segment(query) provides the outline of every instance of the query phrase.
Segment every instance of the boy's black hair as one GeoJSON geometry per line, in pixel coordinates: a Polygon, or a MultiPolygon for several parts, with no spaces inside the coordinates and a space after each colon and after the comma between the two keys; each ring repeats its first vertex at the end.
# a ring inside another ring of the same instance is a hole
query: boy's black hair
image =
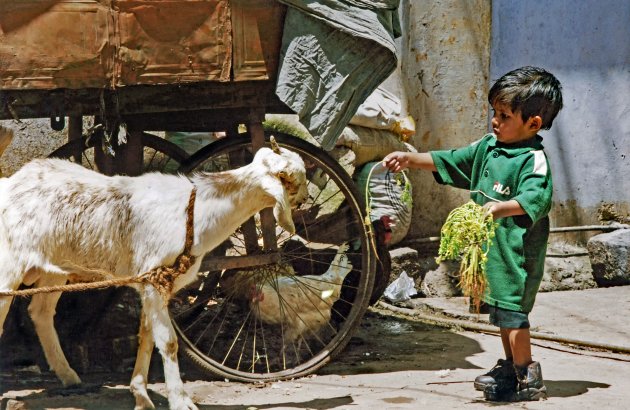
{"type": "Polygon", "coordinates": [[[563,106],[561,85],[557,78],[542,68],[527,66],[509,72],[497,80],[490,89],[488,96],[489,104],[502,103],[508,105],[513,112],[520,111],[522,119],[525,123],[532,116],[539,115],[542,120],[542,129],[550,129],[554,119],[563,106]]]}

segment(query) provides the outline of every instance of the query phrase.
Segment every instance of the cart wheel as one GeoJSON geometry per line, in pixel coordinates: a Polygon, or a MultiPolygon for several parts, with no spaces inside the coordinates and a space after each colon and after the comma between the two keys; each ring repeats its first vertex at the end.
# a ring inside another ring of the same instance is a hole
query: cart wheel
{"type": "MultiPolygon", "coordinates": [[[[167,173],[173,173],[178,171],[179,167],[189,156],[183,149],[167,140],[146,132],[142,132],[141,141],[143,148],[143,172],[157,171],[167,173]]],[[[95,161],[94,150],[95,147],[100,147],[100,138],[84,136],[84,137],[68,142],[51,153],[48,157],[68,159],[80,164],[90,169],[99,171],[95,161]]]]}
{"type": "MultiPolygon", "coordinates": [[[[244,224],[219,247],[205,256],[199,275],[199,280],[178,292],[171,301],[169,308],[173,324],[182,342],[184,352],[203,369],[226,378],[248,382],[287,379],[306,375],[322,367],[345,347],[358,325],[368,305],[374,281],[375,259],[370,228],[364,224],[364,207],[352,180],[342,167],[323,150],[295,137],[274,133],[279,145],[300,154],[307,168],[309,200],[292,213],[297,233],[292,235],[277,226],[275,234],[277,249],[263,251],[260,218],[256,217],[244,224]]],[[[181,168],[182,172],[203,171],[218,171],[235,168],[252,161],[251,139],[247,136],[226,139],[213,143],[192,155],[181,168]]]]}

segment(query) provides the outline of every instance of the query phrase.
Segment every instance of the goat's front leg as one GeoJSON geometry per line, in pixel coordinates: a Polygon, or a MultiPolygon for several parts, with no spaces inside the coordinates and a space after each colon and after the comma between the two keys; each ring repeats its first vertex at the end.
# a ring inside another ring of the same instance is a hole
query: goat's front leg
{"type": "Polygon", "coordinates": [[[150,326],[154,341],[162,357],[164,372],[165,382],[168,394],[169,408],[172,410],[197,410],[197,406],[192,401],[185,392],[183,383],[180,374],[177,355],[178,347],[177,338],[169,317],[167,303],[161,295],[152,287],[147,287],[144,292],[143,305],[144,317],[151,321],[150,326]]]}
{"type": "MultiPolygon", "coordinates": [[[[63,384],[65,386],[80,384],[81,380],[77,374],[70,366],[61,348],[57,332],[54,327],[54,316],[56,312],[56,306],[62,292],[54,292],[52,293],[43,293],[34,295],[29,305],[28,310],[34,324],[36,331],[49,366],[56,374],[63,384]]],[[[37,281],[37,287],[64,285],[66,282],[66,277],[43,274],[40,280],[37,281]]]]}
{"type": "MultiPolygon", "coordinates": [[[[8,262],[4,262],[1,253],[0,255],[0,290],[5,291],[13,291],[17,289],[22,281],[20,277],[9,270],[12,265],[8,262]]],[[[12,303],[13,297],[5,296],[0,298],[0,337],[2,336],[4,323],[12,303]]]]}
{"type": "Polygon", "coordinates": [[[136,360],[130,386],[132,392],[136,400],[135,410],[141,410],[154,409],[155,407],[148,395],[147,388],[148,378],[148,374],[152,352],[154,347],[154,341],[152,333],[150,321],[145,314],[144,308],[141,315],[139,334],[139,343],[136,360]]]}

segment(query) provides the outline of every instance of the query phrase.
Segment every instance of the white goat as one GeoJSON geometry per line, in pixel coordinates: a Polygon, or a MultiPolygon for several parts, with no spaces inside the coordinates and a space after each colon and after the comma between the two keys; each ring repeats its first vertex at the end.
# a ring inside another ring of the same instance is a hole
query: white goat
{"type": "MultiPolygon", "coordinates": [[[[295,230],[291,216],[291,205],[303,202],[307,195],[305,169],[302,159],[296,153],[276,147],[277,152],[265,147],[257,152],[251,164],[234,170],[216,173],[199,173],[189,177],[153,173],[135,177],[118,176],[108,177],[64,160],[54,159],[33,160],[9,178],[0,178],[0,290],[16,290],[21,283],[38,287],[65,284],[69,274],[90,278],[97,272],[108,272],[117,277],[136,276],[159,266],[170,266],[183,249],[186,233],[187,206],[193,186],[197,189],[194,211],[194,239],[191,255],[201,256],[221,243],[245,221],[261,209],[273,206],[276,219],[280,226],[291,232],[295,230]]],[[[170,409],[197,409],[184,390],[177,359],[177,338],[170,321],[165,298],[151,284],[135,284],[143,304],[139,336],[139,348],[130,386],[136,400],[136,409],[154,409],[146,388],[150,357],[155,344],[162,356],[170,409]]],[[[53,320],[60,293],[43,293],[34,296],[28,308],[49,365],[65,386],[81,383],[80,378],[69,365],[61,349],[53,320]]],[[[202,259],[198,257],[192,267],[175,281],[173,293],[194,280],[202,259]]],[[[0,332],[11,302],[11,297],[0,297],[0,332]]]]}

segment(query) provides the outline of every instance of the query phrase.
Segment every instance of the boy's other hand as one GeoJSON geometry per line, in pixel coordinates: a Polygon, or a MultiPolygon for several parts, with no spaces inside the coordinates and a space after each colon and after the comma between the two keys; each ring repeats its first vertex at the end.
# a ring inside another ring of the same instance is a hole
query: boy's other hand
{"type": "Polygon", "coordinates": [[[389,154],[385,157],[382,161],[383,166],[394,172],[399,172],[409,167],[409,157],[408,153],[396,151],[389,154]]]}
{"type": "Polygon", "coordinates": [[[490,214],[493,216],[493,220],[498,220],[496,219],[512,216],[525,215],[526,213],[518,201],[512,199],[504,202],[489,202],[483,205],[483,209],[485,210],[486,214],[490,214]]]}
{"type": "Polygon", "coordinates": [[[494,212],[494,210],[496,203],[492,202],[485,203],[482,207],[484,211],[484,215],[486,216],[488,215],[492,215],[494,221],[495,217],[494,212]]]}

